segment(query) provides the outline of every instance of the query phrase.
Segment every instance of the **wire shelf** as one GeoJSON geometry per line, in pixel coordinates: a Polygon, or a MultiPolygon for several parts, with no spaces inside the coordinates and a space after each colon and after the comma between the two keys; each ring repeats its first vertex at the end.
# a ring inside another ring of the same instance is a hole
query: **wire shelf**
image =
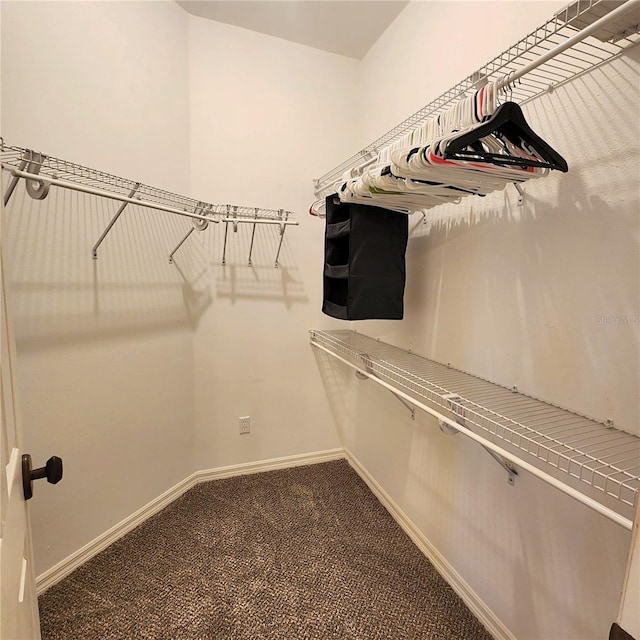
{"type": "Polygon", "coordinates": [[[489,440],[516,452],[518,457],[545,471],[552,469],[554,473],[579,481],[578,486],[587,485],[614,505],[615,510],[631,514],[640,488],[640,437],[554,405],[349,330],[312,330],[311,342],[415,399],[455,417],[458,423],[484,435],[489,440]]]}
{"type": "Polygon", "coordinates": [[[189,213],[206,211],[207,215],[231,217],[244,220],[283,221],[294,221],[294,214],[290,211],[224,204],[211,204],[127,179],[51,156],[39,154],[34,155],[31,150],[16,146],[8,146],[3,141],[0,146],[2,166],[9,169],[22,170],[25,161],[34,166],[38,175],[43,177],[66,181],[86,187],[104,190],[140,201],[141,206],[148,202],[180,210],[189,213]]]}
{"type": "MultiPolygon", "coordinates": [[[[357,169],[377,155],[380,150],[433,117],[441,114],[488,82],[498,81],[514,75],[604,16],[623,3],[606,0],[578,0],[559,12],[542,25],[392,129],[315,181],[315,193],[318,199],[334,192],[335,184],[347,170],[357,169]]],[[[523,104],[572,80],[621,54],[627,48],[640,41],[639,28],[640,16],[637,8],[608,23],[606,28],[601,29],[523,75],[517,82],[511,84],[508,93],[510,100],[523,104]]]]}

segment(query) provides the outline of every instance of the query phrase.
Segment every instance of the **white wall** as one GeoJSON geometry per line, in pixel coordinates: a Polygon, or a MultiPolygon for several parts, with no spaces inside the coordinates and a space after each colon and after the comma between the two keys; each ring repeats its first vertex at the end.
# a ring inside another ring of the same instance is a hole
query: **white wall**
{"type": "Polygon", "coordinates": [[[277,271],[273,267],[278,241],[276,228],[257,230],[251,270],[246,265],[250,229],[243,228],[230,239],[226,268],[220,267],[222,229],[191,237],[169,266],[166,256],[190,226],[187,221],[129,206],[101,247],[98,262],[90,260],[89,251],[119,205],[107,201],[56,190],[41,204],[28,199],[21,185],[10,204],[8,229],[27,445],[38,464],[54,453],[64,459],[66,479],[57,487],[39,486],[32,507],[38,573],[44,571],[195,470],[333,448],[340,444],[308,341],[307,329],[317,325],[320,303],[323,224],[306,213],[312,198],[312,177],[354,150],[358,61],[189,16],[174,3],[7,3],[3,3],[3,137],[7,141],[210,201],[294,210],[301,226],[287,229],[277,271]],[[241,414],[252,417],[252,434],[240,438],[236,420],[241,414]]]}
{"type": "Polygon", "coordinates": [[[251,227],[229,232],[226,266],[221,267],[224,228],[209,235],[199,262],[188,248],[178,262],[196,261],[185,269],[196,278],[206,263],[209,267],[197,286],[210,291],[212,300],[195,333],[196,464],[200,469],[336,447],[339,442],[334,422],[321,389],[321,381],[308,341],[308,330],[318,324],[320,315],[323,253],[323,223],[306,212],[313,200],[312,179],[353,151],[359,62],[239,28],[190,16],[189,35],[191,106],[192,193],[207,200],[295,211],[300,226],[286,230],[279,269],[273,268],[279,238],[275,228],[257,229],[251,267],[247,266],[251,227]],[[238,436],[238,416],[251,415],[252,434],[238,436]]]}
{"type": "MultiPolygon", "coordinates": [[[[638,256],[638,49],[524,107],[530,125],[566,157],[571,172],[526,185],[526,205],[520,209],[511,190],[431,211],[427,226],[414,219],[407,255],[407,280],[404,321],[355,323],[358,330],[402,347],[603,420],[610,418],[622,428],[638,432],[638,322],[640,314],[638,256]],[[601,318],[631,318],[630,324],[608,322],[601,318]]],[[[342,367],[332,365],[327,385],[346,445],[466,581],[519,640],[588,640],[607,637],[609,626],[615,620],[629,544],[629,533],[523,472],[510,488],[505,474],[481,448],[461,437],[444,436],[433,420],[423,416],[412,422],[403,406],[371,384],[350,382],[341,393],[342,367]]],[[[362,62],[363,145],[451,86],[550,16],[558,3],[417,3],[408,6],[362,62]]]]}
{"type": "MultiPolygon", "coordinates": [[[[26,449],[39,466],[53,453],[63,458],[65,477],[56,487],[38,481],[31,507],[38,574],[55,564],[193,472],[192,350],[191,323],[185,308],[183,279],[167,261],[167,254],[183,232],[171,217],[134,207],[127,209],[101,247],[99,261],[92,261],[89,251],[119,206],[113,202],[54,189],[42,203],[29,199],[21,184],[9,205],[4,241],[9,253],[19,364],[19,390],[22,401],[26,449]]],[[[186,13],[172,2],[2,2],[2,134],[6,143],[29,147],[79,163],[185,193],[189,187],[186,13]]]]}

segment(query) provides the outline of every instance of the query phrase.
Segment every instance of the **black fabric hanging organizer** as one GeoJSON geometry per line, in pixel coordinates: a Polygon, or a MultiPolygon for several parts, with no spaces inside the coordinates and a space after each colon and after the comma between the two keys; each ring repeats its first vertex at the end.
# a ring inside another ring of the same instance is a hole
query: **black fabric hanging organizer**
{"type": "Polygon", "coordinates": [[[336,195],[326,197],[326,220],[323,301],[322,311],[329,316],[345,320],[384,319],[403,319],[403,301],[405,282],[405,255],[408,237],[408,215],[381,208],[358,204],[342,203],[336,195]]]}

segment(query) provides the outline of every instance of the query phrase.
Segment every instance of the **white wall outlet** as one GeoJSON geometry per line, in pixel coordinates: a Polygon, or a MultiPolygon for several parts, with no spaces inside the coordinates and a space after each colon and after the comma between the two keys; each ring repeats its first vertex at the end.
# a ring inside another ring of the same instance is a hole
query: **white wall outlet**
{"type": "Polygon", "coordinates": [[[242,434],[249,434],[250,432],[250,416],[245,416],[243,417],[239,417],[239,433],[242,434]]]}

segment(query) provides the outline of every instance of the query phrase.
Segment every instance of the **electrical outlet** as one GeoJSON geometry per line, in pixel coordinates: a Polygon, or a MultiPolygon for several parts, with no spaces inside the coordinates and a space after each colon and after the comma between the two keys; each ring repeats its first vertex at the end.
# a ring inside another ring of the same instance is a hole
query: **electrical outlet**
{"type": "Polygon", "coordinates": [[[239,417],[239,434],[250,434],[250,416],[245,416],[243,417],[239,417]]]}

